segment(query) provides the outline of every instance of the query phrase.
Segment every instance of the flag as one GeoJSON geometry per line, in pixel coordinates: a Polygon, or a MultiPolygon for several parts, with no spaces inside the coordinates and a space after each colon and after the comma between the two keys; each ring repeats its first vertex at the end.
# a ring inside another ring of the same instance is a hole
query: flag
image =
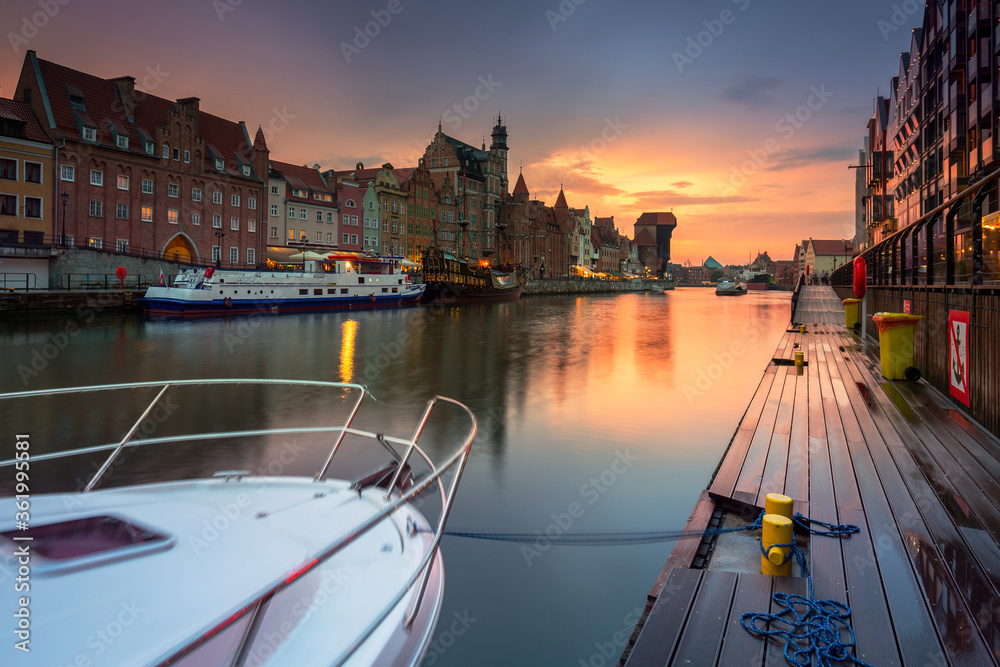
{"type": "Polygon", "coordinates": [[[162,270],[162,267],[160,267],[159,276],[159,286],[164,286],[165,284],[165,279],[164,274],[162,270]]]}

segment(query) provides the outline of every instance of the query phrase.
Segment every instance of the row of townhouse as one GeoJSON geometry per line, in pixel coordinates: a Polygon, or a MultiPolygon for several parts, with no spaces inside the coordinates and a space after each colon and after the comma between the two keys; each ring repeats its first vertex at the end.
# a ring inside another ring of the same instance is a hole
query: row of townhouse
{"type": "MultiPolygon", "coordinates": [[[[169,100],[139,89],[131,76],[106,79],[47,61],[27,51],[13,99],[0,101],[0,249],[13,244],[28,247],[71,245],[163,257],[183,262],[252,269],[290,261],[297,252],[345,250],[404,256],[416,261],[431,244],[470,257],[492,258],[496,263],[537,265],[539,275],[567,275],[572,265],[591,270],[640,272],[640,245],[619,234],[611,221],[591,221],[589,208],[569,208],[562,190],[553,208],[531,199],[521,174],[512,194],[508,189],[508,133],[500,115],[496,116],[489,146],[476,147],[443,133],[441,123],[416,165],[398,168],[387,162],[376,168],[332,169],[297,165],[272,159],[265,131],[259,127],[252,139],[246,124],[206,113],[196,97],[169,100]]],[[[657,250],[661,260],[669,257],[669,234],[665,249],[657,250]]],[[[649,245],[663,245],[655,233],[649,245]]]]}

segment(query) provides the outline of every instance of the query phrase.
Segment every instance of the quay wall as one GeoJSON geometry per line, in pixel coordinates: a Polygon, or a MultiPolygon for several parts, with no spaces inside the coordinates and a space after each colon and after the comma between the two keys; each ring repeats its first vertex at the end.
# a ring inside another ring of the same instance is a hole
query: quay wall
{"type": "Polygon", "coordinates": [[[610,293],[629,292],[662,291],[662,287],[654,281],[645,280],[636,282],[623,281],[550,279],[543,280],[531,280],[523,291],[521,295],[544,294],[610,293]]]}
{"type": "MultiPolygon", "coordinates": [[[[922,377],[951,401],[955,407],[966,412],[995,435],[1000,437],[1000,355],[1000,289],[987,287],[927,286],[900,285],[878,286],[868,285],[865,297],[868,318],[865,323],[866,335],[877,341],[879,333],[870,316],[877,312],[904,312],[904,300],[909,301],[911,314],[924,316],[914,329],[914,366],[920,370],[922,377]],[[968,407],[950,395],[950,347],[948,323],[950,309],[970,313],[968,367],[970,403],[968,407]]],[[[853,288],[846,286],[834,286],[840,298],[854,298],[853,288]]]]}
{"type": "Polygon", "coordinates": [[[76,289],[86,276],[98,276],[113,275],[118,266],[126,268],[128,283],[134,282],[138,285],[154,285],[158,283],[160,271],[162,270],[166,280],[171,283],[181,269],[190,267],[191,265],[158,258],[144,258],[112,251],[73,247],[59,250],[51,262],[50,267],[49,283],[52,289],[76,289]]]}
{"type": "Polygon", "coordinates": [[[40,291],[28,292],[0,293],[0,317],[16,314],[35,314],[97,312],[127,312],[137,307],[138,299],[143,293],[130,290],[82,291],[56,291],[44,292],[40,291]]]}

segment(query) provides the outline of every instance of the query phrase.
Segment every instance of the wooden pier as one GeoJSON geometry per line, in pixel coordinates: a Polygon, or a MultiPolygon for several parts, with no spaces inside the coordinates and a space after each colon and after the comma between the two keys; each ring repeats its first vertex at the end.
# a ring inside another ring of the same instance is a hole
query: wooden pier
{"type": "MultiPolygon", "coordinates": [[[[880,377],[877,342],[865,341],[845,329],[841,302],[830,287],[805,287],[799,295],[794,324],[783,336],[721,464],[688,523],[688,530],[704,530],[720,509],[762,508],[766,493],[781,492],[795,499],[795,510],[818,520],[859,525],[860,532],[845,539],[812,538],[808,558],[817,599],[832,598],[850,605],[857,639],[856,658],[877,666],[997,665],[1000,660],[1000,441],[954,408],[954,404],[926,383],[890,382],[880,377]],[[807,363],[801,375],[788,361],[801,350],[807,363]],[[799,333],[798,323],[807,325],[807,333],[799,333]]],[[[711,568],[696,569],[705,559],[704,541],[680,540],[648,597],[647,612],[621,662],[629,667],[676,665],[784,665],[783,644],[748,633],[739,623],[743,612],[769,611],[772,592],[806,593],[806,580],[729,572],[711,568]]],[[[750,561],[760,560],[758,552],[746,554],[750,561]]]]}

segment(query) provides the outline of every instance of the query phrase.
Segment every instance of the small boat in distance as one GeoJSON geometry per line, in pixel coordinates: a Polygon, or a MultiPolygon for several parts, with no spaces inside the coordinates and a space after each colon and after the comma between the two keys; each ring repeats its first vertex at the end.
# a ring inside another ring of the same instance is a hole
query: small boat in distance
{"type": "Polygon", "coordinates": [[[92,416],[91,428],[75,430],[67,452],[41,449],[60,428],[30,432],[41,451],[0,462],[0,468],[15,468],[35,485],[48,461],[73,457],[81,471],[94,459],[96,473],[72,492],[30,494],[30,517],[17,507],[24,496],[0,498],[0,562],[17,562],[16,552],[31,554],[20,566],[30,577],[30,597],[0,595],[0,613],[16,619],[30,613],[30,658],[8,640],[0,649],[0,664],[65,665],[85,663],[126,667],[269,666],[418,667],[432,644],[444,595],[444,566],[439,547],[477,428],[476,417],[463,404],[438,395],[427,402],[415,430],[400,437],[364,431],[352,425],[369,391],[361,385],[317,381],[220,379],[133,383],[0,394],[0,403],[14,410],[76,410],[92,416]],[[251,404],[265,394],[281,406],[287,401],[321,407],[313,423],[291,427],[277,415],[216,417],[207,433],[189,426],[206,400],[222,395],[251,404]],[[238,466],[254,462],[257,454],[287,437],[299,444],[295,455],[276,472],[270,464],[259,473],[228,468],[207,476],[224,454],[239,452],[238,466]],[[172,447],[163,461],[176,460],[179,471],[140,471],[130,478],[120,452],[128,446],[130,462],[153,447],[172,447]],[[452,453],[441,441],[428,445],[421,439],[429,420],[436,424],[456,417],[467,421],[451,431],[452,453]],[[135,438],[171,400],[175,400],[170,432],[135,438]],[[316,465],[314,474],[289,476],[281,473],[301,455],[304,471],[316,465]],[[131,407],[140,415],[123,437],[120,432],[135,418],[119,419],[131,407]],[[444,416],[433,409],[443,403],[451,404],[444,416]],[[428,508],[436,514],[433,524],[422,514],[428,508]],[[113,474],[115,483],[98,489],[113,474]]]}
{"type": "Polygon", "coordinates": [[[726,278],[722,278],[717,281],[716,286],[716,296],[737,296],[747,294],[747,287],[745,283],[735,283],[726,278]]]}
{"type": "Polygon", "coordinates": [[[531,278],[531,270],[521,267],[492,267],[489,258],[478,260],[460,258],[448,251],[433,246],[423,251],[422,260],[426,290],[424,294],[424,301],[442,300],[448,301],[502,300],[519,298],[524,287],[531,278]]]}
{"type": "Polygon", "coordinates": [[[418,302],[425,289],[425,285],[411,283],[409,274],[402,272],[403,257],[386,257],[340,252],[331,254],[324,260],[305,260],[303,271],[244,271],[205,269],[187,269],[178,274],[172,286],[151,286],[141,301],[149,314],[166,315],[213,315],[255,312],[297,312],[346,308],[365,308],[406,305],[418,302]]]}

